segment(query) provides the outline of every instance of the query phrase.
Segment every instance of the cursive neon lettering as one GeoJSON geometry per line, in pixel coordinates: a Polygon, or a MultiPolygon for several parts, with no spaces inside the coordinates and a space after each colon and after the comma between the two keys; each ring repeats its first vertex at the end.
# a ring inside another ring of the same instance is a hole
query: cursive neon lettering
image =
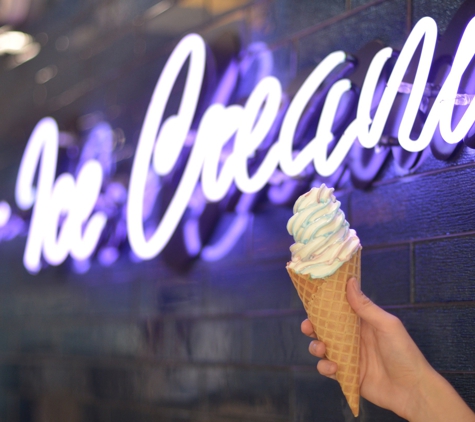
{"type": "MultiPolygon", "coordinates": [[[[357,115],[356,119],[358,127],[357,137],[362,146],[369,149],[375,147],[379,141],[383,130],[383,128],[380,124],[377,132],[376,129],[378,125],[373,122],[372,117],[374,115],[375,101],[375,94],[382,71],[388,60],[391,56],[393,51],[391,48],[387,47],[380,50],[374,57],[369,67],[364,80],[359,99],[357,109],[357,115]]],[[[389,114],[389,110],[386,105],[386,110],[384,110],[385,119],[384,122],[385,123],[389,114]]],[[[381,103],[379,105],[379,117],[383,112],[381,103]]]]}
{"type": "MultiPolygon", "coordinates": [[[[241,62],[231,61],[223,75],[200,121],[194,124],[205,72],[206,50],[203,39],[195,33],[184,37],[172,52],[156,84],[141,130],[131,172],[126,208],[127,234],[132,251],[139,259],[150,259],[158,255],[168,243],[188,208],[192,214],[184,223],[186,249],[194,256],[201,252],[204,259],[214,260],[227,253],[246,227],[250,211],[258,192],[270,181],[275,184],[269,194],[280,202],[299,188],[299,181],[288,179],[298,176],[313,177],[308,167],[313,162],[316,173],[326,178],[339,172],[352,149],[350,170],[362,168],[363,155],[397,132],[400,146],[408,152],[420,152],[429,145],[439,125],[442,141],[453,145],[463,139],[472,128],[475,120],[475,101],[460,101],[470,96],[457,91],[475,53],[475,19],[469,22],[462,36],[451,67],[431,107],[427,107],[427,96],[437,91],[427,90],[437,39],[437,26],[432,18],[423,18],[415,25],[393,66],[391,60],[396,54],[390,47],[382,48],[372,58],[357,101],[356,114],[350,113],[350,97],[356,101],[357,91],[338,69],[350,60],[343,51],[332,52],[311,73],[291,100],[283,95],[280,82],[271,75],[272,55],[259,44],[255,46],[260,58],[260,79],[243,105],[229,104],[237,78],[239,71],[246,73],[250,69],[252,57],[247,55],[241,62]],[[237,216],[228,228],[226,236],[213,245],[203,246],[200,234],[200,217],[210,202],[217,202],[233,195],[235,186],[243,193],[237,203],[237,216]],[[183,173],[157,227],[143,227],[154,204],[146,200],[148,181],[154,179],[158,191],[162,179],[176,172],[183,173]],[[177,111],[172,116],[164,117],[172,91],[186,63],[188,68],[177,111]],[[419,49],[420,53],[413,83],[404,80],[410,65],[419,49]],[[309,126],[304,124],[315,118],[316,129],[310,140],[299,139],[309,126]],[[422,112],[426,117],[417,139],[412,139],[416,119],[422,112]],[[183,168],[176,168],[185,151],[190,154],[183,168]],[[386,127],[391,115],[396,115],[389,135],[386,127]],[[388,81],[383,89],[386,69],[391,71],[388,81]],[[455,110],[462,117],[453,124],[455,110]],[[405,101],[396,101],[397,95],[406,95],[405,101]]],[[[24,256],[24,265],[32,273],[40,271],[42,255],[47,263],[58,265],[70,255],[77,262],[87,260],[95,250],[107,221],[106,214],[95,210],[105,175],[98,160],[85,159],[76,177],[68,173],[56,177],[59,130],[53,118],[41,119],[31,134],[21,162],[15,192],[16,203],[23,210],[33,209],[24,256]]],[[[375,162],[382,163],[390,147],[383,146],[384,153],[375,162]]],[[[9,223],[10,213],[0,221],[0,227],[9,223]]]]}
{"type": "Polygon", "coordinates": [[[274,144],[267,153],[262,163],[252,176],[249,175],[248,166],[248,159],[253,157],[260,146],[268,134],[277,116],[281,104],[282,90],[280,83],[275,77],[266,77],[260,81],[250,96],[245,106],[243,118],[242,122],[237,132],[233,155],[236,175],[235,178],[236,184],[241,191],[247,193],[252,193],[261,190],[267,183],[277,166],[279,159],[278,155],[279,151],[278,147],[274,144]]]}
{"type": "Polygon", "coordinates": [[[33,273],[37,273],[41,267],[41,251],[46,228],[45,223],[48,217],[48,201],[54,181],[56,169],[58,141],[58,128],[55,121],[50,118],[43,118],[36,126],[31,135],[24,152],[18,174],[15,193],[16,202],[20,209],[27,210],[34,205],[23,260],[26,269],[33,273]],[[35,173],[38,169],[38,182],[35,190],[34,183],[35,173]]]}
{"type": "Polygon", "coordinates": [[[440,129],[443,139],[448,143],[456,143],[462,140],[472,127],[475,120],[475,104],[472,100],[456,128],[452,130],[452,119],[457,91],[464,72],[472,60],[475,53],[475,21],[473,18],[467,26],[461,40],[450,72],[436,99],[436,103],[435,107],[440,108],[440,129]]]}
{"type": "Polygon", "coordinates": [[[143,259],[149,259],[159,254],[165,246],[175,230],[191,196],[197,179],[194,175],[196,168],[192,166],[187,166],[179,187],[164,215],[160,224],[150,238],[146,239],[142,220],[143,210],[144,194],[150,162],[153,153],[153,163],[155,171],[161,175],[167,174],[175,164],[190,129],[200,94],[205,67],[205,47],[203,39],[194,33],[182,39],[175,49],[167,62],[157,83],[143,123],[131,172],[127,205],[127,229],[130,245],[137,256],[143,259]],[[169,117],[163,124],[157,137],[168,100],[179,73],[188,58],[189,66],[185,87],[177,115],[169,117]]]}
{"type": "Polygon", "coordinates": [[[24,265],[31,273],[37,273],[41,268],[41,260],[42,252],[47,264],[60,265],[70,253],[73,258],[83,259],[91,255],[96,248],[100,236],[107,220],[106,215],[99,211],[91,215],[98,198],[102,182],[102,168],[96,160],[89,160],[79,172],[77,182],[70,173],[62,173],[55,182],[57,162],[58,136],[59,134],[56,122],[50,118],[44,118],[36,126],[29,140],[22,159],[16,185],[16,202],[21,209],[26,210],[33,207],[32,216],[24,256],[24,265]],[[37,185],[35,190],[34,183],[37,168],[38,172],[37,185]]]}
{"type": "Polygon", "coordinates": [[[278,143],[280,150],[280,166],[283,172],[289,176],[298,176],[312,160],[315,156],[316,142],[315,138],[302,149],[294,159],[293,154],[293,144],[295,131],[299,120],[306,106],[311,98],[327,77],[336,67],[344,62],[346,58],[346,53],[339,51],[330,54],[320,63],[308,77],[302,85],[293,99],[285,116],[281,129],[278,143]]]}
{"type": "MultiPolygon", "coordinates": [[[[367,148],[374,147],[380,140],[391,109],[405,74],[421,40],[424,39],[421,55],[412,91],[403,116],[399,130],[400,142],[406,150],[413,152],[422,150],[429,144],[430,138],[422,135],[418,141],[412,141],[409,137],[426,86],[436,42],[437,34],[437,27],[434,20],[430,18],[423,18],[416,25],[411,32],[395,64],[375,114],[369,132],[366,123],[370,120],[368,94],[364,91],[362,107],[358,106],[359,129],[358,138],[361,144],[367,148]]],[[[376,80],[369,80],[377,75],[373,74],[380,71],[391,53],[391,49],[383,49],[375,56],[375,67],[369,66],[372,72],[367,74],[363,90],[374,91],[376,80]]]]}
{"type": "Polygon", "coordinates": [[[351,89],[351,84],[348,79],[344,79],[335,83],[328,92],[319,121],[315,138],[314,137],[315,147],[314,165],[316,172],[323,176],[329,176],[335,172],[337,168],[341,165],[351,148],[356,137],[356,130],[357,126],[355,122],[348,126],[344,133],[334,148],[330,155],[328,155],[328,146],[334,140],[334,136],[332,132],[332,127],[341,97],[351,89]]]}
{"type": "Polygon", "coordinates": [[[206,198],[211,201],[216,202],[224,198],[230,187],[233,181],[234,175],[234,162],[233,155],[229,152],[230,146],[227,154],[223,153],[223,148],[228,141],[233,137],[239,126],[243,116],[243,107],[238,105],[226,107],[219,104],[215,104],[210,106],[203,116],[198,129],[196,142],[203,144],[207,144],[207,155],[203,157],[202,186],[203,192],[206,198]],[[223,162],[221,170],[218,176],[218,170],[221,158],[223,162]]]}
{"type": "Polygon", "coordinates": [[[421,151],[427,147],[432,139],[439,116],[434,113],[433,118],[429,117],[422,132],[417,140],[412,140],[410,136],[417,114],[420,109],[422,99],[426,88],[437,40],[437,25],[433,19],[427,17],[420,20],[410,35],[402,50],[390,77],[388,83],[391,87],[400,86],[405,73],[421,39],[424,37],[424,40],[413,87],[403,116],[400,125],[398,133],[398,138],[401,146],[409,152],[416,152],[421,151]]]}

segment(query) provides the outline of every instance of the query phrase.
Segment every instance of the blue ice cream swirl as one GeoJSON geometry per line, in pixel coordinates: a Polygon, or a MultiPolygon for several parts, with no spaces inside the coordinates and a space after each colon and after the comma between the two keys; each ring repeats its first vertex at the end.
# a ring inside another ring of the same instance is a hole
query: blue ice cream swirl
{"type": "Polygon", "coordinates": [[[292,256],[291,262],[287,265],[299,274],[310,274],[311,278],[324,278],[332,274],[355,254],[362,247],[354,229],[350,229],[349,223],[345,219],[345,215],[340,208],[341,203],[333,195],[334,189],[323,184],[318,188],[313,188],[308,192],[297,199],[293,209],[294,215],[288,220],[287,229],[289,234],[293,235],[295,242],[290,248],[292,256]]]}

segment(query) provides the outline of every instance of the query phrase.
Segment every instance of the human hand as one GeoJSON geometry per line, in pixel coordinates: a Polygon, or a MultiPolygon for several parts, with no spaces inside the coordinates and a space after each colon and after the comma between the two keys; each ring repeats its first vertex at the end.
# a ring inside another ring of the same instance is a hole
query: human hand
{"type": "MultiPolygon", "coordinates": [[[[360,395],[380,407],[391,410],[400,416],[415,422],[436,421],[475,421],[475,417],[473,413],[443,377],[432,368],[418,348],[398,318],[388,313],[376,305],[362,293],[355,278],[351,278],[347,285],[347,296],[349,304],[361,319],[360,376],[360,395]]],[[[323,375],[334,379],[338,365],[325,359],[325,343],[314,339],[309,346],[310,353],[322,359],[317,364],[318,371],[323,375]]],[[[304,320],[301,327],[303,333],[311,337],[316,338],[312,325],[309,320],[304,320]]]]}

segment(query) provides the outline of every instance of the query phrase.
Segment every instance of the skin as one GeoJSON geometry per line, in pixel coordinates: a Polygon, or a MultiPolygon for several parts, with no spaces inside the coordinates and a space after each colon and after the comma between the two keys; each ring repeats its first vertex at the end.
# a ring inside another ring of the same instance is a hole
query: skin
{"type": "MultiPolygon", "coordinates": [[[[412,422],[475,422],[475,415],[453,388],[442,376],[431,367],[398,318],[388,313],[376,305],[362,293],[355,278],[350,278],[347,287],[347,297],[351,307],[361,319],[360,388],[361,396],[379,406],[387,409],[412,422]]],[[[301,327],[303,333],[316,339],[310,343],[309,350],[312,355],[321,358],[317,365],[317,369],[322,375],[335,379],[337,364],[324,358],[325,352],[325,344],[317,340],[310,320],[304,320],[301,327]]]]}

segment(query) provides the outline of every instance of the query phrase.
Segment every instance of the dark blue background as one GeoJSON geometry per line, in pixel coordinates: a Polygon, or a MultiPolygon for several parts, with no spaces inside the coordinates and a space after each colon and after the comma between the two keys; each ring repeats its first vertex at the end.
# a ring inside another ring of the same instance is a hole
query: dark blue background
{"type": "MultiPolygon", "coordinates": [[[[261,201],[240,241],[226,258],[212,264],[197,260],[187,272],[177,272],[160,257],[149,262],[131,263],[126,253],[110,268],[94,263],[88,274],[73,274],[67,264],[30,276],[21,265],[25,237],[0,243],[0,420],[10,422],[86,422],[205,421],[222,422],[309,421],[336,422],[353,420],[337,383],[317,375],[315,361],[307,352],[308,339],[299,332],[304,311],[284,268],[292,241],[284,229],[292,208],[261,201]]],[[[316,66],[328,53],[340,49],[353,53],[375,38],[400,49],[413,25],[426,14],[435,18],[442,34],[461,1],[398,0],[376,1],[289,1],[283,0],[222,2],[229,10],[213,9],[213,2],[177,2],[168,13],[182,12],[178,25],[169,25],[166,13],[146,24],[139,19],[154,2],[110,0],[83,2],[59,0],[49,3],[37,17],[19,26],[44,42],[39,56],[11,71],[2,66],[0,86],[0,198],[13,204],[14,183],[23,150],[36,121],[49,114],[81,144],[84,116],[93,113],[124,133],[129,156],[133,153],[149,98],[163,65],[177,41],[191,30],[202,34],[208,42],[216,41],[225,30],[238,35],[243,47],[254,41],[267,41],[273,50],[276,75],[286,87],[302,69],[316,66]],[[36,71],[55,63],[59,74],[45,85],[35,82],[36,71]],[[62,53],[55,46],[61,35],[70,38],[70,48],[62,53]],[[64,95],[73,89],[77,96],[67,105],[64,95]]],[[[472,149],[460,148],[452,159],[441,162],[430,156],[414,173],[403,171],[390,158],[372,187],[365,190],[354,189],[347,178],[337,196],[364,245],[362,287],[375,302],[400,317],[431,364],[447,378],[471,406],[475,409],[475,307],[474,258],[475,236],[474,165],[472,149]]],[[[363,400],[360,421],[397,421],[402,419],[363,400]]],[[[126,157],[118,167],[126,175],[132,160],[126,157]]],[[[231,218],[231,212],[217,227],[223,231],[231,218]]]]}

